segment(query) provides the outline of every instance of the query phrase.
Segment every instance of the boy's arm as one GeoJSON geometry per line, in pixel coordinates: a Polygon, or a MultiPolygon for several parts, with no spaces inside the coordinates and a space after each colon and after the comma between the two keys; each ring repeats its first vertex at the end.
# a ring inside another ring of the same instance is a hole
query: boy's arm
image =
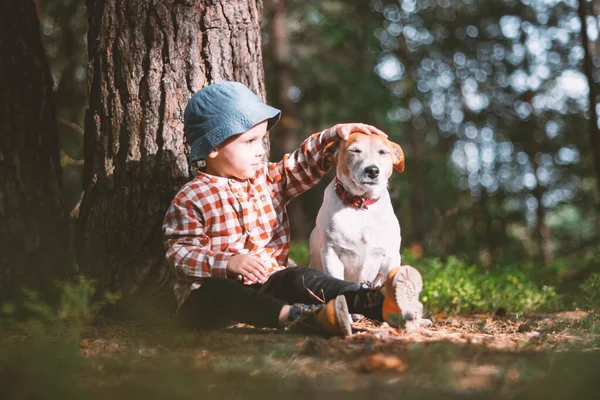
{"type": "Polygon", "coordinates": [[[280,187],[284,198],[287,201],[316,185],[327,172],[331,166],[324,156],[324,150],[326,145],[337,140],[347,140],[351,132],[360,132],[368,135],[375,134],[387,137],[385,133],[373,126],[361,123],[343,123],[334,126],[319,133],[315,133],[302,142],[299,148],[290,154],[286,154],[280,162],[269,164],[268,172],[272,183],[280,187]]]}
{"type": "Polygon", "coordinates": [[[227,265],[230,257],[234,255],[226,252],[215,252],[211,250],[209,237],[205,234],[203,218],[195,207],[188,201],[176,196],[167,212],[163,224],[163,240],[166,250],[166,259],[178,278],[186,280],[209,277],[227,277],[227,265]]]}
{"type": "Polygon", "coordinates": [[[299,148],[291,153],[285,154],[282,160],[276,163],[269,163],[269,176],[274,184],[280,187],[284,197],[287,201],[311,188],[318,183],[321,178],[326,174],[330,167],[330,163],[326,161],[323,154],[323,150],[327,144],[340,139],[333,127],[312,135],[303,141],[299,148]]]}

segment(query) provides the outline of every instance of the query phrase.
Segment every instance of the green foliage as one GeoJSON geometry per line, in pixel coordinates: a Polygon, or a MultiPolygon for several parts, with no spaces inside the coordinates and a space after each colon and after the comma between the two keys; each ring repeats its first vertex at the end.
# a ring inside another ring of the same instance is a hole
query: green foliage
{"type": "Polygon", "coordinates": [[[590,308],[596,308],[600,307],[600,273],[592,273],[586,281],[582,284],[580,286],[581,291],[584,298],[585,305],[590,308]]]}
{"type": "MultiPolygon", "coordinates": [[[[113,304],[119,297],[108,292],[102,300],[91,303],[95,290],[95,282],[79,275],[74,282],[64,282],[58,283],[60,290],[60,301],[56,308],[41,300],[36,292],[28,289],[23,289],[24,297],[22,305],[30,316],[23,325],[25,334],[43,341],[53,341],[57,339],[63,342],[78,346],[82,327],[90,322],[104,304],[113,304]]],[[[11,322],[15,306],[8,303],[3,305],[2,312],[5,320],[11,322]]]]}
{"type": "Polygon", "coordinates": [[[444,262],[437,258],[419,260],[409,263],[421,270],[424,281],[424,289],[422,293],[422,301],[426,308],[434,312],[443,312],[453,314],[463,312],[493,312],[502,308],[512,313],[525,312],[541,309],[554,309],[560,306],[561,300],[554,287],[547,285],[538,285],[532,276],[531,268],[527,266],[512,265],[501,267],[491,271],[482,269],[464,262],[455,257],[450,257],[444,262]]]}
{"type": "Polygon", "coordinates": [[[78,352],[82,329],[94,316],[104,304],[114,302],[117,296],[107,294],[101,302],[90,302],[94,293],[94,282],[80,275],[75,282],[60,283],[61,295],[58,307],[53,307],[39,299],[38,294],[30,290],[24,290],[23,306],[29,313],[30,317],[23,323],[17,321],[13,318],[16,308],[13,304],[5,303],[1,308],[4,333],[0,342],[0,387],[5,388],[3,395],[7,398],[36,398],[59,399],[72,398],[76,395],[81,395],[78,380],[82,371],[83,361],[78,352]]]}
{"type": "MultiPolygon", "coordinates": [[[[541,267],[531,264],[513,264],[498,266],[490,270],[469,264],[456,257],[449,257],[445,262],[438,258],[429,258],[417,259],[407,251],[403,258],[403,263],[413,265],[423,274],[424,286],[421,299],[427,309],[436,313],[494,312],[500,308],[512,313],[519,313],[537,310],[553,310],[562,307],[562,298],[551,284],[538,284],[549,279],[539,273],[541,267]]],[[[309,265],[309,248],[307,242],[292,242],[290,255],[298,265],[309,265]]],[[[597,300],[600,287],[600,279],[597,279],[595,287],[597,300]]]]}
{"type": "Polygon", "coordinates": [[[300,241],[296,241],[291,243],[290,252],[289,258],[293,260],[298,266],[308,266],[310,262],[310,254],[309,247],[307,242],[300,241]]]}

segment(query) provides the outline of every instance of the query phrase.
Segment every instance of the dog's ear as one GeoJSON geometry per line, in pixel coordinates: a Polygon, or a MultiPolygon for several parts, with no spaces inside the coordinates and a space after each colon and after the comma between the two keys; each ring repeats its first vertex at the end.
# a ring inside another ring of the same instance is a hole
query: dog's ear
{"type": "Polygon", "coordinates": [[[398,144],[391,142],[392,152],[392,156],[394,169],[400,173],[404,171],[404,162],[405,164],[404,154],[402,148],[398,144]]]}
{"type": "Polygon", "coordinates": [[[328,144],[327,144],[324,150],[324,157],[325,161],[331,164],[336,164],[337,160],[338,150],[339,150],[340,142],[339,140],[336,140],[332,142],[328,144]]]}

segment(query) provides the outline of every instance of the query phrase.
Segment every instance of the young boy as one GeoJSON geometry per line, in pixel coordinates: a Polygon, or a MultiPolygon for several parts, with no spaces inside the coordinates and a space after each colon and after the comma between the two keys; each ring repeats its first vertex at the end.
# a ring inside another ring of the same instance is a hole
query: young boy
{"type": "Polygon", "coordinates": [[[203,161],[205,169],[194,179],[183,186],[174,199],[165,217],[163,228],[166,257],[177,279],[174,289],[179,306],[178,316],[186,325],[196,328],[216,328],[239,322],[261,327],[279,327],[294,331],[346,336],[351,334],[351,321],[349,313],[357,313],[398,326],[402,320],[419,322],[422,306],[417,300],[423,284],[420,273],[408,265],[391,271],[384,287],[369,288],[337,279],[307,267],[287,267],[288,261],[290,234],[286,205],[291,199],[312,187],[323,177],[330,167],[322,155],[324,147],[333,140],[346,140],[351,132],[386,135],[375,127],[363,124],[340,124],[307,138],[298,149],[277,163],[266,163],[263,137],[280,119],[280,111],[263,103],[250,89],[238,82],[222,82],[209,85],[196,93],[187,104],[184,115],[184,131],[191,148],[190,158],[192,162],[203,161]]]}

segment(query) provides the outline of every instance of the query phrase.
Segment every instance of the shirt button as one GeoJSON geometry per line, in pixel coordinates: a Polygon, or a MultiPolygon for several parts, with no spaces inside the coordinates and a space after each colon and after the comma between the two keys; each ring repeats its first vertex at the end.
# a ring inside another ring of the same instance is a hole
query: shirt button
{"type": "Polygon", "coordinates": [[[232,178],[230,178],[229,181],[229,183],[234,184],[236,183],[236,180],[232,178]]]}
{"type": "Polygon", "coordinates": [[[236,192],[236,196],[240,198],[244,197],[243,196],[243,193],[241,192],[236,192]]]}
{"type": "Polygon", "coordinates": [[[265,195],[262,195],[260,198],[261,202],[266,202],[267,199],[265,195]]]}

